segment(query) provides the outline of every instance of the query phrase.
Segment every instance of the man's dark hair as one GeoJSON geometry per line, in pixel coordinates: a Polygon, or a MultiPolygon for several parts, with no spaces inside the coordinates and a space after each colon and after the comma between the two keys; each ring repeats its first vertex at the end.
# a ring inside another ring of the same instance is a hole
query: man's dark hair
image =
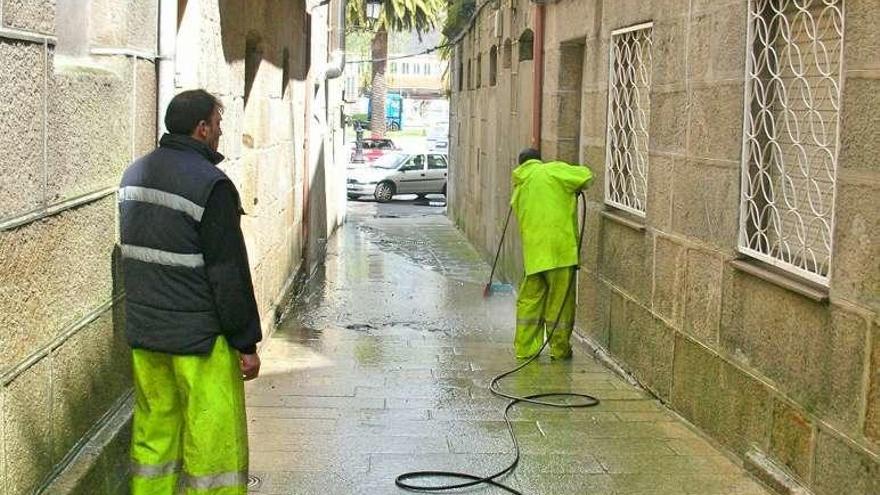
{"type": "Polygon", "coordinates": [[[541,156],[540,151],[533,148],[526,148],[520,152],[518,158],[518,162],[520,165],[530,160],[541,160],[541,156]]]}
{"type": "Polygon", "coordinates": [[[165,117],[165,126],[169,133],[191,135],[200,121],[209,121],[215,108],[222,110],[222,103],[214,96],[205,90],[197,89],[182,92],[175,96],[168,105],[165,117]]]}

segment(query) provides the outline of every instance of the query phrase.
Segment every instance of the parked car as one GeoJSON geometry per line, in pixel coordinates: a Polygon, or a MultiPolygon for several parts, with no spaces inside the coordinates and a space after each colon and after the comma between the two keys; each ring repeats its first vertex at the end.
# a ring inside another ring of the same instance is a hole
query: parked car
{"type": "Polygon", "coordinates": [[[429,144],[429,151],[444,153],[448,153],[448,141],[444,139],[445,140],[437,140],[429,144]]]}
{"type": "Polygon", "coordinates": [[[421,197],[431,193],[446,194],[448,166],[447,154],[438,153],[413,153],[391,152],[381,157],[369,167],[350,170],[347,182],[347,191],[349,199],[356,199],[365,195],[373,195],[378,202],[388,202],[397,194],[416,194],[421,197]]]}
{"type": "Polygon", "coordinates": [[[448,148],[448,137],[449,133],[448,122],[439,122],[432,126],[427,133],[427,137],[426,139],[429,150],[436,150],[444,153],[448,148]]]}
{"type": "MultiPolygon", "coordinates": [[[[401,150],[391,139],[383,138],[363,138],[363,149],[362,154],[364,163],[367,163],[375,161],[389,151],[401,150]]],[[[353,148],[350,162],[356,162],[356,148],[353,148]]]]}

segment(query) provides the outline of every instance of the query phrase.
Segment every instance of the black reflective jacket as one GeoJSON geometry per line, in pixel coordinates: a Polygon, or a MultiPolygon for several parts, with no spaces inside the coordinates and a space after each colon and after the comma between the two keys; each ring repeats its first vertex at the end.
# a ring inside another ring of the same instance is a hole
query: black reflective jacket
{"type": "MultiPolygon", "coordinates": [[[[127,339],[132,347],[176,354],[201,354],[210,352],[216,337],[225,333],[216,305],[215,297],[205,264],[199,229],[211,193],[219,183],[226,183],[235,191],[229,179],[216,165],[225,158],[197,140],[181,135],[164,135],[156,150],[134,162],[124,173],[118,194],[120,218],[120,247],[124,277],[127,339]]],[[[245,343],[249,348],[256,341],[245,343]]]]}

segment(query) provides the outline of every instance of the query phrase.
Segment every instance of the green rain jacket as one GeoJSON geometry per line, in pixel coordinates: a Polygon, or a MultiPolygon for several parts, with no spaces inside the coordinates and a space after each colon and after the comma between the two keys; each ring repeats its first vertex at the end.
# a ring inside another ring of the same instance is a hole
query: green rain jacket
{"type": "Polygon", "coordinates": [[[539,160],[528,160],[513,171],[513,193],[511,204],[518,219],[522,242],[525,274],[529,275],[557,268],[578,265],[577,234],[576,193],[587,186],[594,176],[588,167],[573,165],[558,161],[544,163],[539,160]]]}

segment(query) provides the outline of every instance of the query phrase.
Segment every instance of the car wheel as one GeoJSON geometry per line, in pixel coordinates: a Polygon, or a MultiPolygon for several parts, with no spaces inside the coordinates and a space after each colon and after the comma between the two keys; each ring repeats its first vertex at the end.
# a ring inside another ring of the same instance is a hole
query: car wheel
{"type": "Polygon", "coordinates": [[[389,127],[390,127],[390,130],[396,132],[396,131],[400,131],[400,125],[396,122],[392,122],[389,127]]]}
{"type": "Polygon", "coordinates": [[[374,195],[375,199],[380,202],[387,202],[391,200],[394,194],[394,185],[389,182],[380,182],[376,187],[374,195]]]}

